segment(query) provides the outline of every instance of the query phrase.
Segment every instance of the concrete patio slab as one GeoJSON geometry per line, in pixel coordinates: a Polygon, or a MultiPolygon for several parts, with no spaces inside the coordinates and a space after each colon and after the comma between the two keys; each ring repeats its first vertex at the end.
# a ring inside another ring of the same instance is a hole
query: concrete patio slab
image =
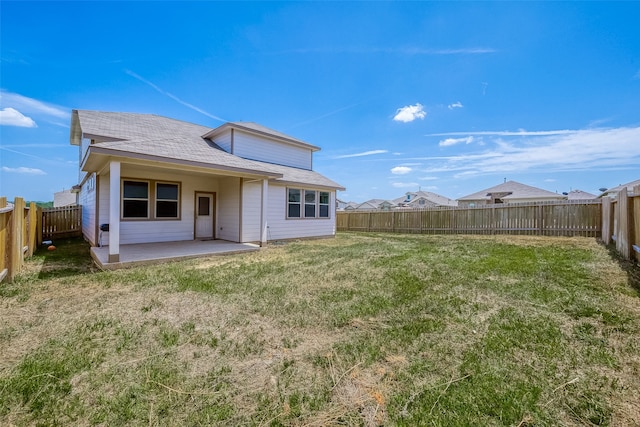
{"type": "Polygon", "coordinates": [[[256,251],[260,249],[259,245],[248,243],[238,243],[221,240],[209,240],[205,241],[195,240],[191,241],[166,242],[120,245],[120,251],[119,262],[108,262],[109,257],[108,246],[96,247],[91,247],[91,255],[98,267],[107,270],[111,270],[136,266],[154,264],[203,257],[233,254],[247,252],[256,251]]]}

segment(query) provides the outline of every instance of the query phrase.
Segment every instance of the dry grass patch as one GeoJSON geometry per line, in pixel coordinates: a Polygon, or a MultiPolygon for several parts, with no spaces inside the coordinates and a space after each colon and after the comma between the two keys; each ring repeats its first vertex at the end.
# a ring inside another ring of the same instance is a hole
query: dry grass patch
{"type": "Polygon", "coordinates": [[[0,425],[64,424],[83,425],[493,425],[632,425],[639,418],[640,360],[640,306],[638,296],[620,265],[593,239],[502,236],[431,236],[367,234],[341,234],[335,239],[294,242],[270,246],[258,252],[107,272],[93,271],[83,242],[62,243],[54,254],[38,253],[15,283],[0,285],[0,307],[4,320],[0,330],[0,425]]]}

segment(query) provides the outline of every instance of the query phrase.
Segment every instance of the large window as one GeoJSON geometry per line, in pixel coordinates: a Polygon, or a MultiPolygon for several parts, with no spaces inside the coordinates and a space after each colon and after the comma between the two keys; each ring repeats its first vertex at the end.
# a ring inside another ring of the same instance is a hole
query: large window
{"type": "Polygon", "coordinates": [[[305,218],[313,217],[312,218],[316,216],[316,192],[311,190],[305,190],[305,218]]]}
{"type": "Polygon", "coordinates": [[[177,184],[165,183],[156,183],[156,217],[161,218],[178,218],[178,207],[179,189],[177,184]]]}
{"type": "Polygon", "coordinates": [[[180,187],[179,183],[160,182],[143,180],[122,180],[122,219],[178,219],[180,210],[180,187]]]}
{"type": "Polygon", "coordinates": [[[329,216],[329,201],[330,199],[329,192],[319,192],[319,217],[324,218],[328,218],[329,216]]]}
{"type": "Polygon", "coordinates": [[[149,183],[145,181],[133,181],[125,180],[123,183],[123,191],[122,214],[123,218],[148,218],[149,214],[148,210],[149,204],[149,183]]]}
{"type": "Polygon", "coordinates": [[[288,217],[293,218],[297,218],[301,217],[301,189],[288,189],[288,217]]]}
{"type": "Polygon", "coordinates": [[[287,203],[287,218],[329,218],[330,192],[290,188],[287,191],[288,196],[287,203]]]}

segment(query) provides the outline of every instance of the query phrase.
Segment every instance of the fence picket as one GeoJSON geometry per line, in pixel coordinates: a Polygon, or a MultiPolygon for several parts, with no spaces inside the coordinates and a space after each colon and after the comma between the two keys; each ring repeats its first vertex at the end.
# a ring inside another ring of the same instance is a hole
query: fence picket
{"type": "Polygon", "coordinates": [[[489,205],[474,207],[451,207],[387,211],[345,211],[337,213],[337,231],[366,231],[435,234],[465,233],[476,234],[505,234],[558,235],[600,237],[602,229],[601,200],[593,201],[567,202],[551,202],[520,204],[489,205]],[[366,216],[366,226],[361,219],[361,216],[366,216]]]}

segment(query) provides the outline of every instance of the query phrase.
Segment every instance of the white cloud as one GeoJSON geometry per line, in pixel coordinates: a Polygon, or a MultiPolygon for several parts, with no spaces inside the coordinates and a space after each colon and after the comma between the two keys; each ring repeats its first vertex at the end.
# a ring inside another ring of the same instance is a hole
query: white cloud
{"type": "Polygon", "coordinates": [[[456,102],[452,104],[449,104],[448,107],[451,111],[452,110],[456,108],[463,108],[463,106],[461,102],[459,101],[456,102]]]}
{"type": "Polygon", "coordinates": [[[405,166],[399,166],[392,168],[391,171],[394,174],[398,175],[402,175],[410,173],[412,170],[412,168],[405,166]]]}
{"type": "Polygon", "coordinates": [[[474,141],[474,137],[473,136],[469,136],[465,138],[449,138],[442,140],[439,142],[439,146],[443,147],[446,146],[450,146],[462,143],[469,144],[473,142],[474,141]]]}
{"type": "Polygon", "coordinates": [[[414,105],[407,106],[397,109],[396,114],[393,119],[394,121],[398,121],[406,123],[411,122],[417,119],[424,119],[427,114],[423,109],[423,107],[419,102],[414,105]]]}
{"type": "Polygon", "coordinates": [[[589,171],[597,169],[603,171],[625,169],[636,170],[640,161],[640,127],[623,127],[623,128],[525,132],[470,132],[466,134],[479,134],[492,136],[486,138],[486,146],[491,148],[481,152],[455,156],[405,159],[408,161],[429,160],[428,165],[423,171],[427,173],[446,172],[456,172],[458,178],[492,173],[517,172],[589,171]]]}
{"type": "Polygon", "coordinates": [[[0,90],[0,104],[6,107],[9,106],[17,110],[31,114],[41,114],[67,120],[70,115],[70,111],[66,109],[18,94],[0,90]]]}
{"type": "Polygon", "coordinates": [[[27,174],[32,175],[46,175],[46,173],[40,169],[23,167],[13,168],[6,167],[2,166],[2,171],[9,173],[27,174]]]}
{"type": "Polygon", "coordinates": [[[34,120],[24,115],[15,109],[10,107],[0,110],[0,126],[12,126],[33,128],[37,126],[34,120]]]}
{"type": "Polygon", "coordinates": [[[554,182],[558,181],[556,179],[548,178],[549,179],[545,179],[544,182],[554,182]]]}
{"type": "Polygon", "coordinates": [[[335,156],[334,159],[340,159],[347,158],[360,157],[378,154],[383,154],[388,152],[388,150],[372,150],[364,152],[358,153],[345,155],[335,156]]]}
{"type": "Polygon", "coordinates": [[[487,136],[544,136],[574,134],[577,130],[562,130],[540,131],[528,131],[520,129],[516,131],[490,131],[468,132],[457,132],[437,133],[426,135],[429,136],[458,136],[462,135],[487,136]]]}
{"type": "Polygon", "coordinates": [[[429,181],[438,180],[438,177],[432,176],[427,176],[419,178],[420,180],[429,181]]]}
{"type": "Polygon", "coordinates": [[[406,182],[408,183],[400,182],[394,182],[390,184],[396,188],[418,188],[419,186],[419,184],[414,182],[406,182]]]}

